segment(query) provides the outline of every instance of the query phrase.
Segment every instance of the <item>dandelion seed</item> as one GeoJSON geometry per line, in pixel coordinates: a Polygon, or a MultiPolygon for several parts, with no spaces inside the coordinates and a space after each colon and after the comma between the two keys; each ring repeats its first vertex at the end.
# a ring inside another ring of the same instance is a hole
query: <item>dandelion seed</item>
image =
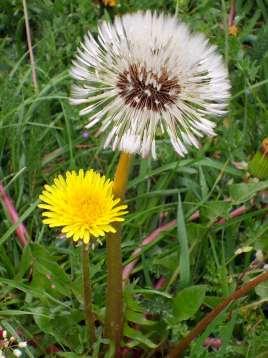
{"type": "Polygon", "coordinates": [[[22,341],[18,343],[18,347],[20,348],[24,348],[27,347],[27,342],[26,341],[22,341]]]}
{"type": "Polygon", "coordinates": [[[257,250],[255,256],[257,261],[261,263],[263,263],[264,259],[264,256],[262,250],[257,250]]]}
{"type": "Polygon", "coordinates": [[[75,241],[82,240],[87,244],[92,236],[96,238],[102,237],[109,232],[115,232],[113,225],[116,222],[124,221],[123,216],[126,212],[127,206],[119,204],[120,199],[115,199],[112,192],[112,188],[113,182],[96,172],[89,170],[85,172],[81,169],[78,173],[74,171],[66,173],[66,178],[60,175],[54,180],[54,184],[45,186],[40,198],[42,202],[39,207],[45,210],[42,215],[46,218],[42,221],[52,227],[62,227],[62,233],[66,234],[66,238],[71,238],[75,241]]]}
{"type": "Polygon", "coordinates": [[[17,349],[15,349],[14,348],[13,353],[15,356],[16,357],[21,357],[22,353],[21,350],[17,349]]]}
{"type": "Polygon", "coordinates": [[[189,145],[199,146],[199,138],[205,136],[213,136],[215,124],[210,117],[224,115],[230,88],[227,71],[221,56],[217,52],[215,46],[210,46],[204,35],[191,33],[186,25],[171,16],[161,15],[147,11],[115,18],[114,24],[104,22],[100,25],[97,41],[89,32],[78,50],[70,75],[75,79],[70,100],[73,105],[85,104],[84,108],[80,111],[80,115],[88,115],[90,120],[87,128],[101,122],[100,131],[108,133],[104,146],[130,153],[138,153],[144,157],[151,154],[155,159],[155,135],[158,127],[165,129],[176,152],[182,156],[186,154],[189,145]]]}

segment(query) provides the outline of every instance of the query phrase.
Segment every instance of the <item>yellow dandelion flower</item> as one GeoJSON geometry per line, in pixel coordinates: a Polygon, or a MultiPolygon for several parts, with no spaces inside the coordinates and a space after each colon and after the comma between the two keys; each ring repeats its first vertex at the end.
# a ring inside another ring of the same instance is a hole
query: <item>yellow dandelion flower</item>
{"type": "Polygon", "coordinates": [[[117,2],[117,0],[102,0],[103,4],[106,6],[115,7],[117,2]]]}
{"type": "Polygon", "coordinates": [[[108,232],[115,233],[115,229],[112,223],[124,221],[123,215],[127,213],[127,206],[119,204],[120,199],[114,198],[112,191],[113,182],[93,170],[89,170],[85,172],[81,169],[77,174],[75,171],[68,171],[65,178],[61,175],[54,179],[53,185],[45,185],[42,193],[39,197],[42,202],[39,207],[46,210],[41,214],[44,216],[43,223],[47,224],[51,227],[62,227],[62,231],[67,238],[71,238],[75,241],[82,240],[87,244],[92,236],[96,238],[104,235],[108,232]]]}
{"type": "Polygon", "coordinates": [[[236,37],[238,33],[239,30],[238,29],[236,25],[231,25],[230,27],[229,25],[228,31],[230,36],[232,36],[236,37]]]}

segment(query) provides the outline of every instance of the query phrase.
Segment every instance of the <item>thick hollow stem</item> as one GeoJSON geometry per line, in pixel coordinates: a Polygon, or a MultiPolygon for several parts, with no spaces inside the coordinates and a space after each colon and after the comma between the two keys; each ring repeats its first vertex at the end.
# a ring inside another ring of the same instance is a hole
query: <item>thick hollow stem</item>
{"type": "Polygon", "coordinates": [[[116,170],[114,178],[113,191],[115,197],[119,197],[122,200],[124,200],[126,190],[127,186],[129,172],[132,159],[132,155],[127,153],[122,152],[120,155],[119,161],[116,170]]]}
{"type": "MultiPolygon", "coordinates": [[[[115,234],[111,234],[107,239],[107,257],[108,279],[107,285],[106,308],[106,322],[105,333],[107,337],[113,342],[115,346],[116,356],[119,356],[120,344],[122,335],[123,325],[123,300],[122,277],[122,264],[121,243],[120,232],[117,231],[115,234]]],[[[117,226],[117,230],[120,230],[119,224],[117,226]]]]}
{"type": "Polygon", "coordinates": [[[83,278],[83,287],[84,305],[85,319],[90,343],[92,344],[94,343],[96,338],[95,335],[94,317],[92,307],[92,297],[90,280],[89,269],[89,249],[88,245],[84,244],[83,243],[82,254],[83,278]]]}
{"type": "MultiPolygon", "coordinates": [[[[119,356],[120,348],[120,343],[122,335],[123,325],[123,297],[122,274],[122,264],[120,223],[115,225],[116,233],[110,234],[107,238],[107,268],[108,272],[107,285],[106,308],[105,335],[114,343],[115,347],[116,356],[119,356]]],[[[122,152],[119,161],[116,171],[114,181],[113,190],[115,197],[119,197],[123,201],[126,190],[131,160],[131,155],[122,152]]]]}
{"type": "Polygon", "coordinates": [[[230,295],[226,298],[219,304],[200,321],[178,345],[169,353],[168,358],[177,358],[181,357],[185,349],[190,345],[191,341],[204,331],[211,322],[231,303],[247,294],[250,290],[257,286],[260,283],[268,280],[268,272],[265,272],[254,279],[248,282],[244,285],[235,291],[230,295]]]}

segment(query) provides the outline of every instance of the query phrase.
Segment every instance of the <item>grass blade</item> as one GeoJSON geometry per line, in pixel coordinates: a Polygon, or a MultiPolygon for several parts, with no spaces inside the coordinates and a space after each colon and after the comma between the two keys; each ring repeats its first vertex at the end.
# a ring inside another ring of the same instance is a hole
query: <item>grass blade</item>
{"type": "Polygon", "coordinates": [[[180,248],[180,286],[182,287],[186,287],[190,285],[191,279],[190,264],[189,253],[188,240],[185,222],[183,211],[180,194],[178,194],[178,198],[177,219],[177,238],[179,242],[180,248]]]}

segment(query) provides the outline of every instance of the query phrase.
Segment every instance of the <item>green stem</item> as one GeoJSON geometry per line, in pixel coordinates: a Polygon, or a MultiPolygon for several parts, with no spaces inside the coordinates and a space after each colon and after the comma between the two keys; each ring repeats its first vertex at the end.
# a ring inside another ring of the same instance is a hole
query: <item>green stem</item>
{"type": "MultiPolygon", "coordinates": [[[[121,235],[121,225],[118,223],[114,225],[116,232],[108,235],[106,246],[107,244],[107,284],[106,307],[105,335],[115,344],[115,356],[119,356],[123,327],[123,294],[122,271],[121,235]]],[[[114,196],[123,200],[125,195],[128,179],[129,170],[131,162],[131,155],[125,153],[121,153],[118,165],[116,170],[113,187],[114,196]]]]}
{"type": "MultiPolygon", "coordinates": [[[[123,325],[123,298],[122,275],[122,263],[121,242],[121,238],[120,231],[117,232],[108,236],[107,243],[107,257],[108,279],[107,286],[106,321],[105,334],[115,345],[116,356],[117,356],[120,348],[120,344],[122,335],[123,325]]],[[[120,226],[121,225],[117,225],[117,230],[120,230],[120,226]]]]}
{"type": "Polygon", "coordinates": [[[90,280],[89,269],[89,247],[88,245],[83,243],[82,254],[83,279],[83,288],[84,304],[84,308],[86,325],[88,332],[89,340],[92,345],[95,342],[96,338],[95,334],[94,317],[92,307],[92,297],[90,280]]]}

